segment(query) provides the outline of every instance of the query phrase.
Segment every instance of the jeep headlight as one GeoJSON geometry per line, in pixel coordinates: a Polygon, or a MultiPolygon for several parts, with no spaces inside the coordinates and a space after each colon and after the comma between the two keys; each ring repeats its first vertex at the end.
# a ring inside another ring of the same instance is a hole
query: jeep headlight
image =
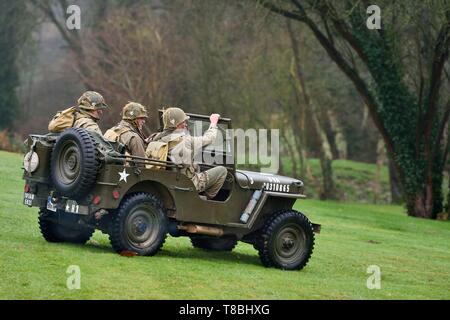
{"type": "Polygon", "coordinates": [[[36,152],[30,151],[24,157],[23,166],[24,164],[24,169],[29,173],[33,173],[38,168],[39,164],[39,158],[36,152]]]}

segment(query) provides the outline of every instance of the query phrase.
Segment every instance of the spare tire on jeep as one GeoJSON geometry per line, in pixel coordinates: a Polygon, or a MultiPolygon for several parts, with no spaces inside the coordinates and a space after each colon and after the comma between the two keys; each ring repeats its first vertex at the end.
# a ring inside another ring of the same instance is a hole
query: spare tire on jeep
{"type": "Polygon", "coordinates": [[[99,167],[99,154],[93,137],[87,130],[80,128],[72,128],[63,132],[59,137],[53,149],[51,157],[51,166],[50,170],[52,183],[59,194],[75,200],[79,200],[83,198],[88,194],[95,182],[99,167]]]}

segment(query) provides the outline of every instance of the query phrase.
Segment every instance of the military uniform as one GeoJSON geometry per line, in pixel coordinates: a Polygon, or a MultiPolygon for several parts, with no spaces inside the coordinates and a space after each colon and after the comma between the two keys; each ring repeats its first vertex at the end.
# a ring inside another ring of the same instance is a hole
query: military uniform
{"type": "Polygon", "coordinates": [[[59,112],[53,117],[48,126],[49,132],[58,133],[70,128],[82,128],[103,135],[97,123],[101,114],[101,110],[107,109],[108,107],[102,95],[93,91],[86,91],[78,100],[78,105],[59,112]]]}
{"type": "Polygon", "coordinates": [[[155,136],[149,146],[149,150],[153,141],[160,141],[168,144],[168,157],[172,162],[177,163],[187,164],[188,166],[182,169],[182,173],[191,179],[198,192],[204,192],[209,199],[213,199],[222,187],[227,175],[227,170],[224,166],[219,166],[200,173],[200,167],[194,163],[194,159],[201,154],[204,147],[213,143],[217,136],[217,126],[212,124],[202,137],[195,137],[191,136],[188,130],[182,129],[174,129],[179,124],[189,119],[181,109],[177,108],[169,108],[164,112],[163,117],[165,128],[163,132],[155,136]]]}
{"type": "Polygon", "coordinates": [[[133,156],[145,157],[145,137],[136,124],[135,120],[141,118],[148,118],[147,111],[145,107],[138,103],[130,102],[123,108],[122,115],[122,121],[116,126],[107,131],[104,136],[108,140],[124,144],[129,154],[133,156]]]}
{"type": "Polygon", "coordinates": [[[124,144],[129,154],[134,156],[145,157],[145,150],[144,139],[145,139],[137,129],[137,128],[127,121],[123,119],[118,125],[108,130],[105,134],[105,138],[112,141],[117,142],[124,144]],[[112,130],[113,136],[111,133],[112,130]],[[110,137],[114,136],[114,138],[110,137]]]}
{"type": "Polygon", "coordinates": [[[102,135],[101,129],[100,128],[97,123],[98,120],[86,113],[81,110],[75,113],[75,121],[73,127],[76,128],[83,128],[90,131],[95,132],[101,135],[102,135]]]}

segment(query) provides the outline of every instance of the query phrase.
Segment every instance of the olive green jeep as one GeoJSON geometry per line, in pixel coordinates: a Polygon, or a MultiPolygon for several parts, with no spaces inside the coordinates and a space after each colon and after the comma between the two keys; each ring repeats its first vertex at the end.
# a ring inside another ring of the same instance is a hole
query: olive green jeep
{"type": "MultiPolygon", "coordinates": [[[[26,143],[29,151],[24,158],[24,205],[39,208],[39,225],[43,237],[50,242],[87,243],[96,228],[108,234],[113,248],[117,253],[150,256],[156,254],[162,247],[168,234],[174,237],[189,236],[194,247],[214,251],[232,251],[238,241],[252,244],[257,251],[264,265],[290,270],[300,270],[306,265],[312,253],[314,244],[314,232],[320,232],[320,225],[312,224],[305,215],[292,209],[297,199],[304,198],[302,181],[282,176],[237,170],[234,158],[234,137],[225,134],[221,140],[214,143],[214,148],[203,148],[204,155],[224,160],[220,163],[228,169],[228,176],[218,195],[211,201],[197,192],[192,181],[180,172],[184,166],[168,161],[160,161],[126,155],[122,145],[105,140],[102,136],[79,128],[70,128],[60,134],[30,135],[26,143]],[[147,165],[161,169],[147,169],[147,165]]],[[[209,117],[190,114],[190,128],[209,127],[209,117]]],[[[232,127],[230,119],[220,119],[218,126],[224,132],[232,127]]],[[[202,164],[203,169],[215,166],[202,164]]],[[[192,135],[199,135],[193,130],[192,135]]]]}

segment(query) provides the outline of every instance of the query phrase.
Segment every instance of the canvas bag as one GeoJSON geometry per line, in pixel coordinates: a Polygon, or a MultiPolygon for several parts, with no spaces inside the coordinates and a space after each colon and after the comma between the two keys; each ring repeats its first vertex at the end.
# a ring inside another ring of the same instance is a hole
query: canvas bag
{"type": "MultiPolygon", "coordinates": [[[[146,150],[146,157],[150,158],[151,159],[163,161],[167,161],[169,148],[169,143],[167,142],[157,141],[154,141],[150,142],[146,150]]],[[[147,164],[145,168],[158,170],[165,169],[165,166],[163,165],[160,166],[156,165],[147,164]]]]}
{"type": "Polygon", "coordinates": [[[114,142],[118,142],[120,138],[121,135],[127,132],[131,131],[131,129],[124,127],[115,127],[106,131],[105,135],[104,133],[104,138],[109,141],[114,142]]]}
{"type": "MultiPolygon", "coordinates": [[[[183,139],[183,137],[178,136],[173,139],[169,141],[161,141],[163,140],[151,141],[148,145],[146,151],[146,157],[157,160],[162,161],[167,161],[168,157],[169,150],[173,148],[180,143],[183,139]]],[[[164,164],[160,165],[155,165],[147,164],[145,168],[159,170],[167,168],[164,164]]]]}
{"type": "Polygon", "coordinates": [[[62,111],[59,111],[53,118],[49,123],[48,127],[48,131],[52,133],[59,133],[65,130],[65,129],[73,127],[74,124],[76,119],[75,115],[76,111],[77,111],[75,107],[71,107],[62,111]]]}

